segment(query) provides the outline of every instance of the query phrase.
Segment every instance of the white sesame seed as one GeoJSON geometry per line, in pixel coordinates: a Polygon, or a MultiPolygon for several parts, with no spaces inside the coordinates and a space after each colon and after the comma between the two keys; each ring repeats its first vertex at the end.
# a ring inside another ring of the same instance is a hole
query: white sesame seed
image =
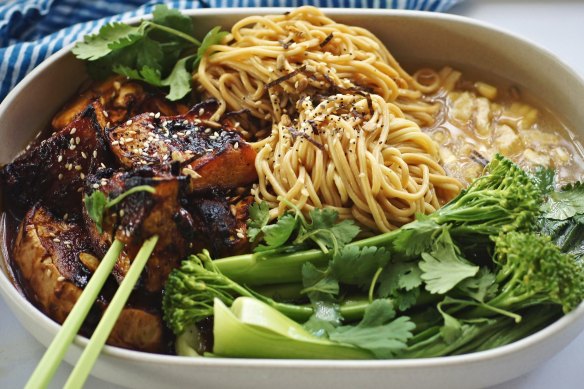
{"type": "Polygon", "coordinates": [[[101,163],[100,165],[104,170],[106,167],[104,163],[101,163]]]}
{"type": "Polygon", "coordinates": [[[188,120],[185,119],[182,124],[185,126],[188,124],[188,120]]]}
{"type": "Polygon", "coordinates": [[[55,238],[52,240],[56,243],[60,243],[61,242],[59,238],[55,238]]]}
{"type": "Polygon", "coordinates": [[[125,142],[128,143],[130,143],[134,141],[134,139],[129,137],[127,138],[125,138],[125,142]]]}
{"type": "Polygon", "coordinates": [[[80,177],[82,180],[85,179],[85,174],[81,172],[80,175],[80,177]]]}
{"type": "Polygon", "coordinates": [[[150,112],[148,115],[151,117],[154,117],[155,116],[154,112],[150,112]]]}
{"type": "Polygon", "coordinates": [[[63,159],[62,155],[59,155],[57,159],[58,162],[61,162],[63,159]]]}
{"type": "Polygon", "coordinates": [[[65,281],[65,277],[61,276],[60,275],[57,279],[57,281],[61,282],[65,281]]]}
{"type": "Polygon", "coordinates": [[[78,129],[74,128],[72,130],[71,128],[70,135],[71,135],[75,134],[77,130],[78,129]]]}
{"type": "Polygon", "coordinates": [[[66,245],[70,245],[72,242],[68,240],[65,240],[63,243],[66,245]]]}
{"type": "Polygon", "coordinates": [[[97,189],[99,188],[99,184],[95,183],[97,184],[94,184],[93,183],[92,188],[97,189]]]}
{"type": "Polygon", "coordinates": [[[239,144],[240,143],[236,142],[235,143],[233,146],[234,149],[238,149],[239,148],[239,144]]]}
{"type": "Polygon", "coordinates": [[[80,143],[80,137],[76,137],[75,139],[75,143],[78,144],[80,143]]]}
{"type": "Polygon", "coordinates": [[[109,117],[109,113],[108,115],[107,111],[103,110],[103,114],[106,118],[109,117]]]}
{"type": "Polygon", "coordinates": [[[160,117],[160,112],[158,112],[153,116],[157,119],[160,117]]]}
{"type": "Polygon", "coordinates": [[[82,166],[80,165],[76,165],[75,168],[75,170],[80,171],[82,170],[82,166]]]}
{"type": "Polygon", "coordinates": [[[130,119],[130,120],[127,121],[126,124],[127,125],[129,126],[130,125],[134,122],[130,119]]]}
{"type": "Polygon", "coordinates": [[[211,128],[207,128],[207,130],[206,128],[204,132],[207,134],[211,132],[211,128]]]}
{"type": "Polygon", "coordinates": [[[204,108],[200,108],[198,114],[200,116],[202,116],[205,112],[204,108]]]}
{"type": "Polygon", "coordinates": [[[81,154],[84,159],[88,158],[87,157],[86,153],[82,151],[81,154]]]}
{"type": "Polygon", "coordinates": [[[238,231],[237,236],[238,238],[243,239],[245,237],[243,233],[239,232],[238,231]]]}
{"type": "Polygon", "coordinates": [[[68,220],[69,216],[69,214],[67,213],[65,214],[64,214],[63,218],[65,221],[68,220]]]}
{"type": "Polygon", "coordinates": [[[63,175],[61,172],[58,176],[58,179],[61,180],[63,179],[63,175]]]}
{"type": "Polygon", "coordinates": [[[74,145],[75,141],[75,139],[73,138],[70,139],[70,144],[73,145],[74,145]]]}
{"type": "Polygon", "coordinates": [[[31,146],[32,145],[27,145],[26,149],[27,151],[30,150],[31,146]]]}
{"type": "Polygon", "coordinates": [[[117,145],[120,143],[117,141],[113,141],[112,140],[111,145],[117,145]]]}
{"type": "Polygon", "coordinates": [[[97,150],[94,150],[93,153],[93,157],[96,158],[97,156],[97,150]]]}

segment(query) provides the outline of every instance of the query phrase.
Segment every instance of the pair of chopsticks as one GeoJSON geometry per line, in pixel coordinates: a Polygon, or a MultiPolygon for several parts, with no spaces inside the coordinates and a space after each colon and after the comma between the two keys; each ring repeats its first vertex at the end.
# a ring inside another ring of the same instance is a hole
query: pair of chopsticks
{"type": "MultiPolygon", "coordinates": [[[[78,332],[81,326],[113,268],[124,246],[122,242],[115,240],[109,249],[54,339],[46,351],[26,385],[24,389],[37,389],[46,387],[55,373],[69,346],[78,332]]],[[[67,389],[82,388],[123,308],[158,240],[158,236],[154,236],[145,241],[135,258],[128,272],[123,280],[95,330],[90,340],[63,388],[67,389]]]]}

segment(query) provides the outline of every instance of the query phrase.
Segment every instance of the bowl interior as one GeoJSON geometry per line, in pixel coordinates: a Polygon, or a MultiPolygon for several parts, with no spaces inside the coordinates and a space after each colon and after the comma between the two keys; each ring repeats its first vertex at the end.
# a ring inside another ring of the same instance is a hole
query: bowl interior
{"type": "MultiPolygon", "coordinates": [[[[471,376],[475,387],[493,385],[524,373],[559,350],[578,334],[584,325],[584,308],[577,311],[532,337],[499,349],[465,356],[406,361],[344,362],[207,359],[203,360],[145,354],[107,346],[94,371],[98,376],[129,386],[154,387],[165,384],[171,373],[176,386],[192,384],[195,373],[200,387],[240,387],[241,382],[254,383],[256,387],[270,387],[274,379],[285,387],[295,387],[314,378],[323,387],[328,385],[371,387],[383,384],[390,376],[396,386],[433,387],[468,387],[471,376]],[[230,367],[230,374],[220,374],[225,367],[230,367]],[[363,374],[376,373],[363,382],[363,374]]],[[[421,12],[329,9],[325,12],[339,22],[368,28],[379,37],[402,64],[447,65],[476,71],[510,80],[522,86],[545,103],[580,139],[584,138],[584,128],[576,126],[584,121],[584,111],[580,108],[584,97],[584,82],[553,55],[522,39],[495,28],[461,17],[421,12]]],[[[41,130],[64,102],[72,96],[86,78],[83,64],[65,49],[43,63],[15,88],[0,106],[0,163],[8,163],[41,130]]],[[[18,294],[6,275],[6,268],[0,275],[0,291],[24,326],[43,343],[47,344],[59,328],[18,294]]],[[[251,14],[282,13],[283,9],[215,9],[189,11],[196,23],[200,36],[216,25],[228,28],[243,17],[251,14]]],[[[79,338],[67,358],[72,363],[85,342],[79,338]]]]}

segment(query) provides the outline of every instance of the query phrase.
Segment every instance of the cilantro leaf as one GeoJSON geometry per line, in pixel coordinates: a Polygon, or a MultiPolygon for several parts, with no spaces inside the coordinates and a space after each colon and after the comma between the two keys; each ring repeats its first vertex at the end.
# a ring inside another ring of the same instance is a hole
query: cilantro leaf
{"type": "MultiPolygon", "coordinates": [[[[187,16],[182,14],[179,10],[168,7],[164,5],[157,5],[152,14],[152,22],[164,26],[171,27],[176,30],[189,35],[194,35],[194,29],[192,19],[187,16]]],[[[157,31],[158,34],[169,34],[163,31],[157,31]]],[[[167,39],[172,39],[172,36],[167,36],[167,39]]]]}
{"type": "Polygon", "coordinates": [[[262,201],[261,203],[255,203],[250,206],[249,211],[249,218],[247,221],[247,227],[248,225],[247,234],[250,242],[254,242],[262,231],[263,228],[268,224],[269,220],[269,205],[265,202],[262,201]]]}
{"type": "Polygon", "coordinates": [[[336,253],[344,246],[355,238],[360,231],[360,228],[354,224],[353,220],[344,220],[338,224],[338,212],[331,208],[318,209],[314,208],[309,214],[311,220],[311,224],[304,224],[294,243],[299,244],[309,239],[313,241],[325,252],[332,248],[336,253]]]}
{"type": "Polygon", "coordinates": [[[404,311],[414,306],[415,305],[420,294],[420,287],[409,290],[399,289],[393,294],[392,298],[397,309],[401,311],[404,311]]]}
{"type": "Polygon", "coordinates": [[[334,255],[330,265],[333,274],[340,282],[351,285],[365,286],[368,287],[375,273],[379,268],[383,268],[389,262],[390,254],[385,248],[367,247],[360,248],[355,246],[346,246],[336,255],[334,255]]]}
{"type": "Polygon", "coordinates": [[[335,301],[339,291],[339,283],[335,279],[331,277],[326,270],[324,271],[317,269],[312,263],[308,262],[302,266],[303,284],[304,288],[300,293],[307,294],[312,302],[321,301],[335,301]]]}
{"type": "Polygon", "coordinates": [[[396,356],[401,350],[405,349],[407,340],[412,337],[412,331],[415,327],[414,323],[410,321],[409,317],[400,317],[395,319],[395,311],[391,303],[387,300],[375,300],[366,309],[362,321],[355,326],[349,325],[337,327],[329,332],[329,339],[335,341],[343,343],[351,344],[370,351],[378,358],[391,358],[396,356]]]}
{"type": "Polygon", "coordinates": [[[90,195],[85,195],[84,199],[84,203],[89,217],[96,225],[98,232],[102,233],[103,214],[106,208],[107,199],[104,193],[100,191],[95,191],[90,195]]]}
{"type": "Polygon", "coordinates": [[[79,42],[73,47],[72,51],[75,56],[81,59],[92,61],[102,58],[116,50],[119,50],[131,45],[144,37],[146,30],[146,25],[142,24],[139,26],[132,26],[119,22],[115,22],[104,25],[97,34],[89,35],[85,36],[83,41],[79,42]]]}
{"type": "Polygon", "coordinates": [[[532,174],[532,179],[533,181],[543,194],[547,194],[554,191],[555,183],[555,172],[552,168],[538,167],[532,174]]]}
{"type": "Polygon", "coordinates": [[[228,31],[221,31],[221,27],[216,26],[207,33],[197,51],[197,58],[195,62],[195,67],[198,65],[207,52],[210,47],[217,44],[220,44],[224,37],[228,35],[228,31]]]}
{"type": "Polygon", "coordinates": [[[471,264],[459,255],[459,250],[455,245],[448,231],[446,229],[435,239],[432,251],[422,253],[422,261],[418,264],[423,273],[421,277],[425,282],[426,288],[430,293],[437,294],[443,294],[455,287],[458,283],[467,278],[475,276],[479,270],[479,267],[471,264]]]}
{"type": "Polygon", "coordinates": [[[407,256],[412,257],[420,254],[429,248],[436,233],[444,228],[433,220],[424,215],[419,214],[416,221],[403,226],[393,242],[394,250],[398,252],[403,253],[407,256]]]}
{"type": "Polygon", "coordinates": [[[458,284],[457,288],[465,294],[477,301],[483,302],[494,297],[498,289],[495,274],[483,266],[474,277],[465,279],[458,284]]]}
{"type": "Polygon", "coordinates": [[[179,100],[186,96],[191,90],[191,73],[187,69],[187,61],[191,60],[193,56],[189,56],[178,61],[167,78],[161,82],[162,84],[170,87],[169,92],[166,97],[170,100],[173,101],[179,100]]]}
{"type": "Polygon", "coordinates": [[[89,61],[88,70],[93,77],[104,78],[113,72],[159,87],[169,87],[169,92],[166,97],[170,100],[180,100],[191,91],[191,73],[211,46],[220,42],[228,33],[216,27],[209,31],[202,43],[193,37],[195,31],[192,19],[175,9],[169,8],[165,5],[159,5],[154,9],[152,21],[143,20],[139,26],[132,26],[119,22],[107,24],[101,28],[97,34],[89,35],[75,45],[72,51],[78,58],[89,61]],[[194,48],[198,49],[194,55],[194,48]]]}
{"type": "Polygon", "coordinates": [[[542,209],[544,213],[543,217],[548,219],[561,220],[565,220],[579,214],[584,214],[584,183],[577,182],[575,184],[566,186],[560,192],[553,192],[548,196],[548,200],[542,209]]]}
{"type": "Polygon", "coordinates": [[[256,252],[274,249],[283,246],[290,238],[296,229],[298,222],[296,216],[288,213],[278,218],[277,222],[273,224],[267,225],[262,228],[263,235],[263,239],[267,245],[261,245],[255,248],[256,252]]]}
{"type": "Polygon", "coordinates": [[[413,290],[422,284],[421,271],[416,262],[397,262],[385,267],[379,278],[380,285],[377,292],[379,297],[383,298],[392,297],[397,297],[399,289],[413,290]]]}

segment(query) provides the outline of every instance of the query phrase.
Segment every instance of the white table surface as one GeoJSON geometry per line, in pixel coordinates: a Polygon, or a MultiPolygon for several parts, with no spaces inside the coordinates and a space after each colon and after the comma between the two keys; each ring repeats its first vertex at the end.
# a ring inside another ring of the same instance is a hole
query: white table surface
{"type": "MultiPolygon", "coordinates": [[[[450,11],[455,14],[472,17],[499,26],[528,38],[556,54],[584,77],[584,0],[467,0],[450,11]]],[[[44,347],[26,332],[12,315],[4,302],[0,300],[0,388],[19,388],[23,386],[44,351],[44,347]]],[[[527,375],[491,389],[509,389],[513,388],[526,389],[568,389],[584,387],[584,334],[582,334],[557,356],[527,375]]],[[[62,365],[57,373],[50,388],[61,388],[71,370],[68,365],[62,365]]],[[[118,389],[119,387],[91,377],[86,384],[86,389],[118,389]]]]}

